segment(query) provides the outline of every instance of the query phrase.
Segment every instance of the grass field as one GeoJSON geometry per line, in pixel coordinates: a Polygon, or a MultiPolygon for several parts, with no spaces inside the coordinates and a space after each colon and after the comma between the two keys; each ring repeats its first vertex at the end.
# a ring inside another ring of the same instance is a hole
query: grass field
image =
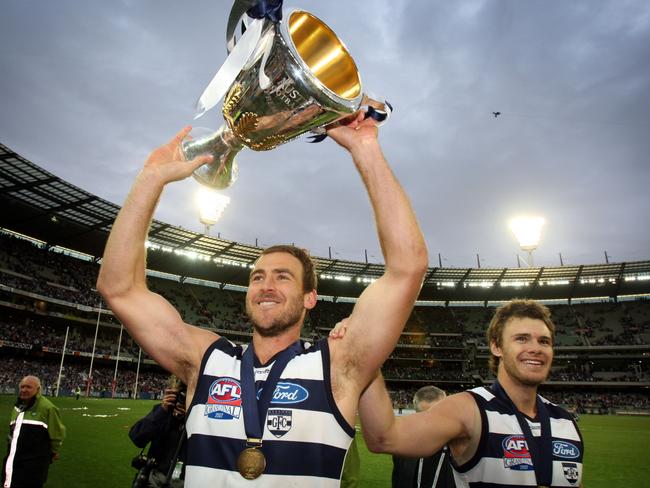
{"type": "MultiPolygon", "coordinates": [[[[127,436],[130,426],[149,412],[155,403],[151,401],[139,401],[125,400],[60,398],[53,401],[59,407],[68,432],[60,458],[51,468],[47,488],[64,488],[129,487],[135,472],[130,466],[130,461],[139,451],[130,441],[127,436]]],[[[586,443],[585,474],[584,485],[588,488],[642,488],[650,485],[650,456],[647,449],[650,438],[650,417],[583,416],[579,422],[586,443]]],[[[369,454],[359,434],[359,445],[362,463],[361,478],[363,488],[390,487],[391,460],[389,456],[369,454]]],[[[0,438],[6,438],[9,416],[15,397],[0,396],[0,438]]]]}

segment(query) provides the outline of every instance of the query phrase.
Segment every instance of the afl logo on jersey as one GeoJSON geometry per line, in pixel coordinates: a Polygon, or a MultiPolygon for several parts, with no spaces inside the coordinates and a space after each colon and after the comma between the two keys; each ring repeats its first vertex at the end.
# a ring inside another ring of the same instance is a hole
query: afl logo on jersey
{"type": "Polygon", "coordinates": [[[210,418],[217,419],[225,419],[227,420],[240,417],[241,411],[241,387],[239,381],[228,377],[216,379],[210,386],[204,414],[210,418]]]}
{"type": "Polygon", "coordinates": [[[502,446],[504,454],[504,467],[514,470],[521,471],[526,471],[533,470],[532,460],[525,437],[520,435],[507,436],[502,442],[502,446]]]}

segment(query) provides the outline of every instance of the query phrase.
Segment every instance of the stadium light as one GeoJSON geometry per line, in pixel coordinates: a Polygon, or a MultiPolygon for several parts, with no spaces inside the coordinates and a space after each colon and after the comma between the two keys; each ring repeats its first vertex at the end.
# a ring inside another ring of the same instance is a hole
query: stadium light
{"type": "Polygon", "coordinates": [[[197,191],[195,200],[199,210],[199,221],[205,225],[205,233],[209,236],[209,228],[217,222],[230,202],[230,197],[224,195],[205,187],[200,187],[197,191]]]}
{"type": "Polygon", "coordinates": [[[533,267],[533,252],[538,246],[541,236],[541,230],[546,221],[541,217],[518,217],[511,220],[509,226],[520,246],[520,248],[528,253],[528,258],[527,263],[529,267],[533,267]]]}

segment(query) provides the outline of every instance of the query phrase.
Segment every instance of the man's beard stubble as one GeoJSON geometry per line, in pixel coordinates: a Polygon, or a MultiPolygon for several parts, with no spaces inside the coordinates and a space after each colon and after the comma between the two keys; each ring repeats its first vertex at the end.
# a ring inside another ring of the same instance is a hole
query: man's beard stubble
{"type": "Polygon", "coordinates": [[[509,376],[521,384],[530,387],[538,387],[547,380],[550,373],[550,366],[547,370],[545,375],[541,379],[537,378],[528,378],[525,374],[521,374],[517,368],[515,359],[506,360],[503,358],[504,363],[503,365],[505,369],[509,376]]]}
{"type": "Polygon", "coordinates": [[[299,300],[292,300],[289,308],[279,316],[273,319],[270,325],[266,327],[261,326],[255,319],[251,309],[247,303],[246,307],[246,313],[256,332],[263,337],[277,337],[300,322],[304,309],[302,299],[299,300]]]}

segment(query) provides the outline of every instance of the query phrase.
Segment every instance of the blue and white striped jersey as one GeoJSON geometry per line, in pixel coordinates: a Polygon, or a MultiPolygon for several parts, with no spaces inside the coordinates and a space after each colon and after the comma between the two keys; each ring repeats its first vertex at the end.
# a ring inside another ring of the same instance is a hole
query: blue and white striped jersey
{"type": "MultiPolygon", "coordinates": [[[[241,393],[240,365],[243,352],[247,346],[238,346],[221,337],[207,350],[202,362],[201,373],[190,408],[186,426],[188,438],[185,486],[189,488],[206,487],[250,487],[254,486],[275,487],[338,487],[346,454],[354,434],[354,429],[348,425],[336,406],[331,390],[328,339],[324,339],[311,346],[303,342],[303,351],[288,363],[280,377],[265,419],[262,449],[267,462],[265,472],[254,481],[246,480],[236,470],[237,458],[246,445],[241,393]]],[[[256,387],[258,391],[263,387],[273,363],[274,359],[265,365],[255,364],[256,387]]]]}
{"type": "MultiPolygon", "coordinates": [[[[467,462],[460,466],[453,464],[457,487],[483,488],[524,487],[537,487],[532,458],[524,435],[516,417],[508,404],[498,397],[489,388],[479,387],[469,391],[475,400],[481,413],[482,429],[481,438],[475,455],[467,462]]],[[[567,411],[540,396],[547,408],[550,418],[552,450],[552,487],[578,487],[582,478],[583,466],[583,443],[581,435],[573,418],[567,411]]],[[[541,435],[541,423],[526,418],[534,438],[539,439],[541,435]]]]}

